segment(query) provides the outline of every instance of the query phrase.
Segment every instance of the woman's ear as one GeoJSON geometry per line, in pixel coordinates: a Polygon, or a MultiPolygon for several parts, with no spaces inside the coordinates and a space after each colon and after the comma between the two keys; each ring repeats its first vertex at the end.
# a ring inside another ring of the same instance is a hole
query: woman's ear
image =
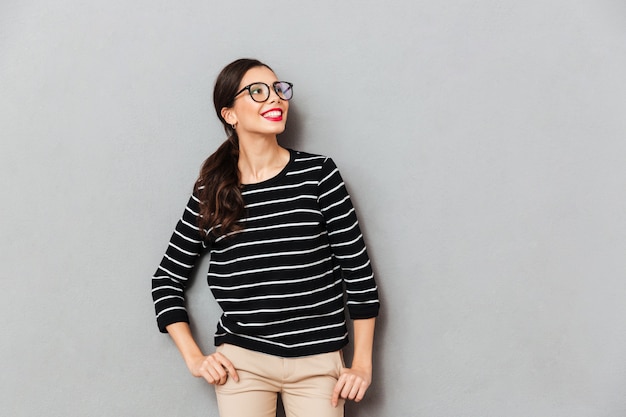
{"type": "Polygon", "coordinates": [[[230,125],[236,125],[237,121],[236,115],[232,108],[227,107],[223,107],[221,110],[221,115],[224,120],[230,125]]]}

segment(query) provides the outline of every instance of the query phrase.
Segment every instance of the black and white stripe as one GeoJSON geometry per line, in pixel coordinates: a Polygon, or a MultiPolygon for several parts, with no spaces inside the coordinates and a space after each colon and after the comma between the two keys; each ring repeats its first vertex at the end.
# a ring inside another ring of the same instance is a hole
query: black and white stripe
{"type": "Polygon", "coordinates": [[[376,317],[379,306],[377,290],[369,260],[355,212],[338,169],[330,158],[291,150],[291,161],[279,175],[262,183],[243,186],[242,193],[246,206],[246,216],[240,220],[244,229],[229,236],[218,236],[205,244],[201,241],[196,223],[198,212],[198,199],[192,196],[173,234],[165,255],[153,279],[153,295],[159,328],[163,332],[168,324],[188,320],[184,302],[184,290],[197,259],[206,246],[210,252],[210,264],[207,276],[209,287],[224,313],[219,321],[215,339],[216,345],[226,342],[250,349],[284,357],[302,356],[338,350],[347,343],[344,302],[352,319],[376,317]]]}

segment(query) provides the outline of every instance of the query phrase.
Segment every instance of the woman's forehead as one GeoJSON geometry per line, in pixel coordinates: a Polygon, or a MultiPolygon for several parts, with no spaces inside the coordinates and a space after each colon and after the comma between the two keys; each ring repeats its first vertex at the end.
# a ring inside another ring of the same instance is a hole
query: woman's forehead
{"type": "Polygon", "coordinates": [[[276,76],[273,71],[266,67],[262,66],[258,67],[254,67],[248,70],[245,74],[240,83],[242,87],[250,84],[256,82],[264,82],[270,84],[278,80],[276,76]]]}

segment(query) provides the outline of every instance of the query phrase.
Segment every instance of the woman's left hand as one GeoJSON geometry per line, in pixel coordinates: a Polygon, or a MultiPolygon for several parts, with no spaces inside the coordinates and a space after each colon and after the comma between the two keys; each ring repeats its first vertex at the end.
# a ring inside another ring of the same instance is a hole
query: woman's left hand
{"type": "Polygon", "coordinates": [[[331,401],[333,407],[336,407],[340,398],[352,400],[358,402],[362,400],[367,390],[371,383],[372,377],[372,373],[371,369],[354,367],[350,368],[343,368],[333,391],[333,395],[331,401]]]}

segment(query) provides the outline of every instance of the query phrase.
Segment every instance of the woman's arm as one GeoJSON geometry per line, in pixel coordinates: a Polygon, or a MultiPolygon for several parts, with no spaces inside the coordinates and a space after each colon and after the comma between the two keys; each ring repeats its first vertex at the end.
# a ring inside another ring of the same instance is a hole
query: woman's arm
{"type": "Polygon", "coordinates": [[[172,234],[165,253],[152,279],[152,294],[158,327],[161,332],[165,333],[169,324],[180,322],[188,322],[189,318],[185,305],[185,291],[192,277],[192,273],[198,259],[204,249],[203,243],[199,229],[196,225],[199,200],[193,194],[189,199],[187,205],[172,234]]]}
{"type": "Polygon", "coordinates": [[[358,402],[363,398],[372,380],[372,365],[373,343],[375,323],[375,318],[368,319],[359,319],[353,321],[354,335],[354,353],[352,363],[350,368],[344,368],[334,389],[331,401],[333,408],[337,406],[339,398],[349,399],[358,402]]]}
{"type": "Polygon", "coordinates": [[[372,356],[375,321],[379,308],[378,292],[372,269],[354,207],[338,169],[331,158],[327,158],[322,165],[318,187],[320,210],[323,214],[332,251],[340,265],[345,286],[347,308],[354,325],[354,354],[351,368],[344,368],[334,389],[331,401],[333,406],[337,406],[339,398],[343,398],[358,401],[362,399],[372,380],[372,356]]]}
{"type": "Polygon", "coordinates": [[[221,385],[225,383],[230,375],[234,380],[238,382],[239,378],[233,365],[225,356],[218,352],[205,356],[200,349],[193,337],[188,323],[184,322],[178,322],[168,325],[166,328],[181,354],[191,374],[196,377],[203,377],[210,384],[221,385]]]}

